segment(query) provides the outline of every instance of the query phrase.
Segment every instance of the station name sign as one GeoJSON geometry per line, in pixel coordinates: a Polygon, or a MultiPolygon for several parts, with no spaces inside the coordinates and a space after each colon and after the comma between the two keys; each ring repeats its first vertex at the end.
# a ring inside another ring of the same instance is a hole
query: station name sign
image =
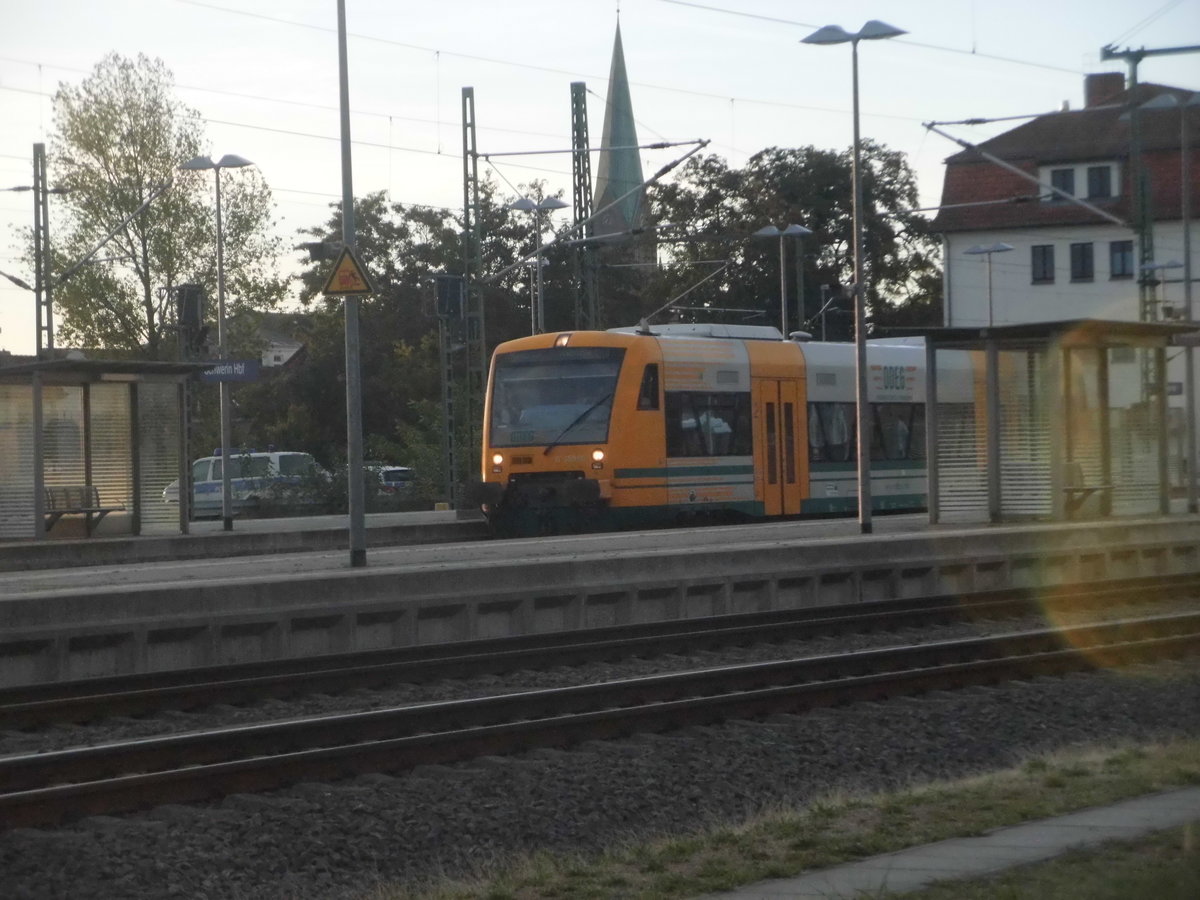
{"type": "Polygon", "coordinates": [[[246,360],[226,360],[216,361],[210,369],[203,370],[200,374],[200,380],[206,382],[221,382],[225,381],[240,382],[258,381],[260,372],[260,359],[248,359],[246,360]]]}

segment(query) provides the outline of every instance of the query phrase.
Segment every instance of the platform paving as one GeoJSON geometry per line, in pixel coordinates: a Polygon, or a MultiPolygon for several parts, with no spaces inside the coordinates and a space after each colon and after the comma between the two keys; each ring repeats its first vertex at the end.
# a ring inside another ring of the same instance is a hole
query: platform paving
{"type": "Polygon", "coordinates": [[[1072,850],[1095,848],[1108,841],[1126,841],[1200,820],[1200,786],[1164,792],[1029,823],[997,829],[982,836],[954,839],[918,846],[789,878],[759,882],[733,891],[707,895],[696,900],[806,900],[850,900],[857,897],[878,898],[888,892],[896,894],[922,889],[940,881],[979,878],[1018,866],[1045,861],[1072,850]]]}

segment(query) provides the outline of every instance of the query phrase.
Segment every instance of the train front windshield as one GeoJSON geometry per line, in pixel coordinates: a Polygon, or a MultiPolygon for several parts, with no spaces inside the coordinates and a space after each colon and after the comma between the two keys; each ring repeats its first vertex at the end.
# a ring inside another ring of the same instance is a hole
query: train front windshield
{"type": "Polygon", "coordinates": [[[493,447],[595,443],[607,441],[613,397],[624,352],[622,348],[598,347],[556,347],[503,354],[497,357],[494,371],[490,429],[490,442],[493,447]]]}

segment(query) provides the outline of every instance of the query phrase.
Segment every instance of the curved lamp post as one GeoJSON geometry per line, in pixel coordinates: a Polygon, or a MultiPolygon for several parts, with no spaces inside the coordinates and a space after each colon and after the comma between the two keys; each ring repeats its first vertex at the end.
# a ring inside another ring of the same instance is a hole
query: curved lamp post
{"type": "MultiPolygon", "coordinates": [[[[250,161],[233,154],[226,154],[217,163],[207,156],[196,157],[182,164],[179,169],[187,171],[214,170],[216,190],[216,237],[218,293],[218,355],[221,360],[226,356],[225,287],[223,264],[223,237],[220,170],[226,168],[238,168],[254,165],[250,161]]],[[[222,509],[223,527],[225,531],[232,531],[231,476],[229,462],[229,453],[231,437],[231,409],[229,383],[223,380],[219,382],[220,430],[222,465],[222,509]]],[[[186,490],[186,486],[181,485],[181,490],[186,490]]]]}
{"type": "Polygon", "coordinates": [[[542,235],[541,214],[545,212],[549,213],[559,209],[566,208],[570,205],[557,197],[550,197],[537,202],[527,197],[522,197],[507,207],[507,209],[532,213],[534,218],[536,253],[535,259],[536,277],[536,289],[531,296],[531,334],[545,332],[545,322],[542,287],[542,270],[544,262],[541,256],[542,246],[542,235]]]}
{"type": "Polygon", "coordinates": [[[986,255],[987,303],[987,324],[990,329],[993,325],[993,306],[992,257],[994,253],[1012,251],[1015,247],[1003,242],[998,242],[988,245],[975,245],[962,252],[968,255],[986,255]]]}
{"type": "Polygon", "coordinates": [[[853,191],[855,314],[858,497],[860,533],[871,533],[870,446],[870,410],[867,398],[867,369],[865,335],[865,314],[866,280],[863,262],[863,236],[861,154],[858,78],[858,44],[860,40],[877,40],[895,37],[908,32],[877,20],[870,20],[857,32],[851,33],[836,25],[827,25],[802,39],[802,43],[822,45],[850,43],[852,47],[853,191]]]}
{"type": "Polygon", "coordinates": [[[784,237],[793,237],[797,238],[797,263],[798,283],[797,287],[798,305],[801,315],[803,314],[803,297],[801,277],[802,263],[799,254],[803,236],[812,235],[812,231],[803,226],[792,223],[781,229],[773,225],[766,226],[754,232],[755,237],[779,237],[780,271],[781,330],[785,340],[789,337],[786,280],[785,251],[784,237]]]}

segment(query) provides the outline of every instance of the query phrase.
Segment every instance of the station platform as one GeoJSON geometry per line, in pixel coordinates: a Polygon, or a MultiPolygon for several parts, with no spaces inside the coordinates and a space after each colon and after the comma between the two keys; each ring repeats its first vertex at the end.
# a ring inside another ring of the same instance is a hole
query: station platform
{"type": "MultiPolygon", "coordinates": [[[[232,531],[224,531],[222,520],[201,520],[190,523],[188,534],[149,535],[0,542],[0,572],[222,558],[343,549],[349,546],[349,520],[345,514],[307,517],[234,519],[232,531]]],[[[462,519],[456,511],[419,511],[411,512],[372,513],[365,516],[365,535],[367,547],[426,544],[476,540],[488,537],[487,525],[480,515],[462,519]]]]}
{"type": "Polygon", "coordinates": [[[926,515],[878,516],[868,536],[854,519],[781,521],[735,526],[485,540],[485,522],[459,520],[453,512],[429,511],[368,518],[366,565],[351,566],[346,519],[245,520],[226,533],[216,521],[190,535],[0,544],[0,686],[575,630],[635,623],[973,592],[1013,587],[1047,590],[1084,581],[1200,572],[1200,515],[1101,522],[983,526],[931,525],[926,515]]]}
{"type": "Polygon", "coordinates": [[[982,836],[948,840],[898,851],[789,878],[756,883],[730,892],[706,895],[696,900],[796,900],[893,896],[928,887],[938,882],[986,877],[1013,867],[1046,861],[1072,850],[1094,849],[1109,841],[1133,841],[1151,833],[1200,822],[1200,788],[1193,787],[1136,798],[1107,806],[995,830],[982,836]]]}

